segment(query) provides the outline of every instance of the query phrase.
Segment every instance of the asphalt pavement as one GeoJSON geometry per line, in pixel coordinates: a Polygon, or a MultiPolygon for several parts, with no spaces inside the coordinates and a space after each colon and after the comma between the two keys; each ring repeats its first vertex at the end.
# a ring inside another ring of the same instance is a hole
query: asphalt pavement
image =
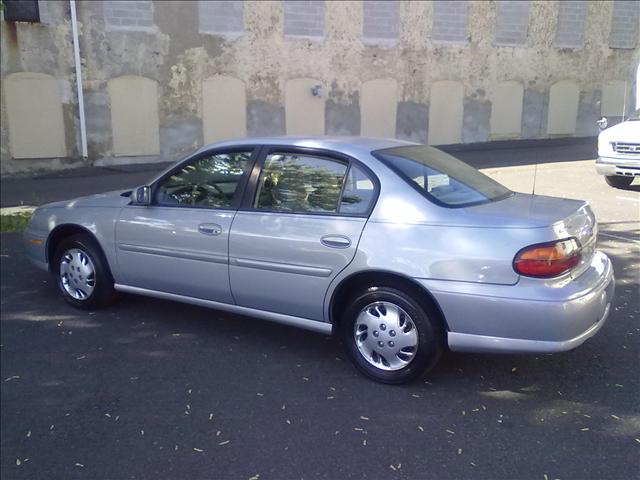
{"type": "Polygon", "coordinates": [[[333,338],[266,322],[167,301],[124,295],[114,307],[94,312],[77,311],[63,302],[50,277],[27,264],[18,234],[1,235],[1,384],[0,475],[5,479],[426,479],[631,479],[640,477],[640,294],[640,194],[635,190],[614,190],[593,172],[593,162],[572,161],[533,166],[499,167],[486,171],[513,188],[527,191],[535,168],[536,192],[590,199],[601,223],[599,245],[612,259],[616,273],[616,295],[609,321],[597,335],[573,352],[535,356],[447,354],[434,370],[416,382],[402,386],[379,385],[358,375],[333,338]]]}

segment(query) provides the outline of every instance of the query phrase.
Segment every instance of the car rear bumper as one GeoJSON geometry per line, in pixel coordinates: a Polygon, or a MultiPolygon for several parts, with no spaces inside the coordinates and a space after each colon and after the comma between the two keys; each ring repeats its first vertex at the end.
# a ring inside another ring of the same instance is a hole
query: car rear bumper
{"type": "Polygon", "coordinates": [[[613,176],[617,175],[624,176],[640,176],[640,158],[631,158],[627,157],[623,158],[603,157],[599,157],[596,161],[596,169],[597,173],[607,176],[613,176]]]}
{"type": "Polygon", "coordinates": [[[458,286],[457,291],[433,290],[434,284],[427,286],[438,302],[449,326],[448,339],[449,348],[454,351],[497,353],[551,353],[574,349],[598,332],[605,322],[609,314],[614,293],[614,273],[609,257],[598,251],[593,257],[589,268],[575,279],[568,278],[564,281],[546,282],[520,282],[514,286],[477,285],[465,291],[458,286]]]}

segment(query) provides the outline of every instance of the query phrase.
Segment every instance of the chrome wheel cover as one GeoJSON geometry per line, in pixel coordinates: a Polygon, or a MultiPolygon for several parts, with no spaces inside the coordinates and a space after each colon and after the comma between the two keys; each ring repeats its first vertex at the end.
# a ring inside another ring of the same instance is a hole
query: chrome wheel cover
{"type": "Polygon", "coordinates": [[[77,300],[83,301],[90,297],[95,287],[96,277],[96,273],[94,265],[91,259],[83,250],[73,248],[65,251],[61,258],[59,268],[61,284],[65,291],[72,297],[77,300]]]}
{"type": "Polygon", "coordinates": [[[359,352],[367,362],[377,368],[387,371],[394,371],[405,367],[414,359],[418,348],[418,333],[412,318],[400,307],[390,302],[382,301],[372,303],[363,308],[357,316],[354,326],[354,339],[359,352]]]}

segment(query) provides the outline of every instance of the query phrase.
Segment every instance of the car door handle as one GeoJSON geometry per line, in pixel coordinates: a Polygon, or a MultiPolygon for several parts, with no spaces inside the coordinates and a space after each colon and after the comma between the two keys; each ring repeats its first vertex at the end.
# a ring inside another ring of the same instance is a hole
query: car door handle
{"type": "Polygon", "coordinates": [[[203,223],[198,226],[198,231],[203,234],[216,236],[214,235],[220,235],[222,232],[222,228],[220,225],[213,223],[203,223]]]}
{"type": "Polygon", "coordinates": [[[320,238],[321,243],[326,246],[332,248],[347,248],[351,245],[351,241],[348,237],[340,235],[326,235],[320,238]]]}

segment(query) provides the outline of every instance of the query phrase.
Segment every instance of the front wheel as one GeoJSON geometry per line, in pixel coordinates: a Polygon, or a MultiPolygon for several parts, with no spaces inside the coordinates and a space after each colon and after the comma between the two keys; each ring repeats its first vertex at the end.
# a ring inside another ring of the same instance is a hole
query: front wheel
{"type": "Polygon", "coordinates": [[[444,342],[444,336],[435,311],[429,311],[405,292],[389,287],[381,286],[369,288],[355,297],[345,311],[341,326],[341,334],[347,353],[359,371],[371,379],[384,383],[395,384],[409,382],[434,366],[442,354],[444,342]]]}
{"type": "Polygon", "coordinates": [[[106,261],[99,246],[90,236],[81,234],[72,236],[62,241],[56,250],[54,257],[58,285],[65,300],[75,307],[83,309],[91,309],[105,306],[113,301],[115,296],[113,280],[106,261]]]}
{"type": "Polygon", "coordinates": [[[617,188],[621,188],[629,186],[633,181],[634,177],[613,175],[614,176],[606,176],[605,179],[608,185],[617,188]]]}

